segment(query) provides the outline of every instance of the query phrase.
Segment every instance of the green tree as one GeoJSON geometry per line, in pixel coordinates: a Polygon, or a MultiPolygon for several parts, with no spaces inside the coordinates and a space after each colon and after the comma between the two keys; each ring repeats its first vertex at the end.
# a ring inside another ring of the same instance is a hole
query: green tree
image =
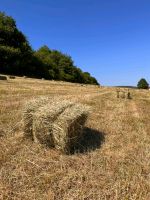
{"type": "Polygon", "coordinates": [[[14,19],[12,17],[8,16],[4,13],[0,12],[0,72],[2,73],[20,75],[27,75],[33,77],[37,77],[46,76],[46,72],[42,62],[34,56],[34,53],[25,36],[22,32],[17,29],[16,23],[14,19]]]}
{"type": "Polygon", "coordinates": [[[47,71],[47,75],[48,79],[56,79],[56,74],[58,74],[58,70],[56,69],[57,65],[52,59],[50,55],[51,55],[51,51],[46,45],[42,47],[37,51],[36,51],[34,55],[36,56],[36,58],[40,60],[45,66],[47,71]]]}
{"type": "Polygon", "coordinates": [[[26,75],[32,77],[51,79],[67,81],[72,82],[76,82],[90,84],[98,84],[97,80],[93,77],[87,72],[83,73],[81,69],[74,66],[74,62],[70,56],[59,51],[50,49],[46,46],[41,47],[38,51],[33,51],[27,39],[23,33],[17,28],[15,20],[12,17],[8,16],[4,13],[0,12],[0,73],[12,74],[17,75],[26,75]]]}
{"type": "Polygon", "coordinates": [[[97,80],[93,77],[87,72],[83,73],[81,69],[74,66],[74,63],[71,57],[68,55],[56,50],[52,50],[50,49],[45,45],[35,52],[36,57],[42,61],[45,64],[48,71],[49,77],[51,79],[66,81],[70,82],[74,82],[90,84],[98,84],[97,80]]]}
{"type": "Polygon", "coordinates": [[[149,87],[149,85],[147,81],[143,78],[138,82],[137,87],[140,89],[148,89],[149,87]]]}
{"type": "MultiPolygon", "coordinates": [[[[1,64],[1,68],[0,70],[6,72],[13,72],[17,73],[18,71],[17,67],[20,65],[24,65],[26,61],[28,61],[30,56],[32,52],[32,50],[26,38],[22,33],[22,32],[17,29],[15,20],[11,17],[5,15],[5,13],[0,12],[0,55],[1,59],[0,64],[1,64]],[[11,65],[11,69],[10,67],[11,65]]],[[[21,72],[23,69],[19,71],[21,72]]]]}

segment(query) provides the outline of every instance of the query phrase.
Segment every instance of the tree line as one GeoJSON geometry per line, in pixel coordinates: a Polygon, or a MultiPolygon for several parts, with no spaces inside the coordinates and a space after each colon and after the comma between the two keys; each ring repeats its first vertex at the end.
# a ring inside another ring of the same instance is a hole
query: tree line
{"type": "Polygon", "coordinates": [[[89,72],[83,72],[79,67],[75,66],[73,61],[71,57],[59,51],[51,49],[45,45],[40,48],[36,51],[32,49],[30,44],[25,35],[17,28],[15,20],[11,17],[0,11],[0,73],[8,74],[12,75],[25,76],[37,78],[44,78],[50,80],[59,80],[64,81],[81,83],[88,84],[94,84],[98,85],[99,84],[95,78],[91,76],[89,72]]]}

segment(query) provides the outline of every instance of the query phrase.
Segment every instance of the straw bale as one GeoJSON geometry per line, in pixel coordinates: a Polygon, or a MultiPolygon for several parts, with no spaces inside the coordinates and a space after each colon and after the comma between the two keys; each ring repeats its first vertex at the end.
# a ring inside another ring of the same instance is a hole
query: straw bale
{"type": "Polygon", "coordinates": [[[9,79],[15,79],[17,77],[13,76],[9,76],[9,79]]]}
{"type": "Polygon", "coordinates": [[[0,80],[7,80],[7,76],[4,76],[0,75],[0,80]]]}
{"type": "Polygon", "coordinates": [[[33,138],[35,142],[38,142],[47,146],[54,146],[53,137],[51,133],[52,133],[52,124],[57,118],[61,113],[63,113],[66,108],[72,106],[74,103],[67,100],[54,99],[56,100],[50,103],[49,103],[43,107],[39,108],[35,114],[34,113],[33,122],[33,138]]]}
{"type": "Polygon", "coordinates": [[[52,98],[48,97],[39,97],[41,98],[33,99],[29,101],[24,105],[23,112],[23,129],[25,136],[32,137],[32,133],[33,119],[33,115],[36,111],[39,108],[52,101],[52,98]]]}
{"type": "Polygon", "coordinates": [[[52,126],[52,131],[51,135],[53,136],[54,145],[56,149],[59,149],[66,153],[70,152],[70,149],[77,143],[79,139],[82,135],[83,131],[83,127],[87,119],[89,111],[89,107],[80,104],[76,104],[71,107],[68,107],[55,121],[52,126]]]}
{"type": "Polygon", "coordinates": [[[117,98],[121,97],[119,95],[120,91],[119,90],[115,91],[117,92],[117,98]]]}
{"type": "Polygon", "coordinates": [[[128,99],[131,99],[131,94],[129,90],[129,88],[126,94],[126,98],[128,99]]]}

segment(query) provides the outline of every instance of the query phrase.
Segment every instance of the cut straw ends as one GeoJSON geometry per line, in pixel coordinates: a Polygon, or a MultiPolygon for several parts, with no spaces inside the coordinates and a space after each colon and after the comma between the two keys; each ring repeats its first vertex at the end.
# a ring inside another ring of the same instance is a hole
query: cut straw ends
{"type": "Polygon", "coordinates": [[[53,124],[52,127],[52,134],[55,148],[58,149],[59,149],[65,152],[69,152],[70,150],[76,143],[81,136],[83,131],[83,127],[86,121],[90,110],[89,107],[80,104],[76,104],[71,107],[67,108],[57,119],[53,124]]]}

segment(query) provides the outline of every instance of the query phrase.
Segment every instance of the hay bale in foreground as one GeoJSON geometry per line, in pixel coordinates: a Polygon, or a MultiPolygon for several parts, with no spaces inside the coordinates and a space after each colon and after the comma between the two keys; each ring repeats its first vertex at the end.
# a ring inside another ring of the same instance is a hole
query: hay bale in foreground
{"type": "Polygon", "coordinates": [[[32,138],[36,142],[43,144],[50,147],[54,147],[61,150],[66,153],[69,152],[70,148],[74,146],[82,134],[83,127],[86,121],[89,111],[89,107],[80,104],[76,104],[67,100],[63,100],[60,98],[56,98],[42,97],[38,99],[34,99],[28,102],[25,107],[23,112],[24,132],[25,136],[32,138]]]}
{"type": "Polygon", "coordinates": [[[4,76],[0,75],[0,80],[7,80],[7,76],[4,76]]]}
{"type": "Polygon", "coordinates": [[[53,101],[52,100],[52,98],[46,97],[39,97],[41,98],[33,99],[29,101],[24,105],[23,114],[23,129],[25,136],[29,137],[33,137],[32,133],[33,123],[33,116],[37,109],[41,107],[49,102],[53,101]]]}
{"type": "Polygon", "coordinates": [[[33,118],[33,138],[35,142],[38,142],[45,145],[50,147],[54,146],[54,143],[52,133],[52,125],[59,115],[64,112],[66,108],[70,107],[75,103],[66,100],[54,99],[56,100],[38,109],[33,118]]]}
{"type": "Polygon", "coordinates": [[[51,134],[53,138],[55,148],[58,149],[59,149],[66,153],[69,153],[71,148],[75,145],[81,136],[83,132],[83,127],[87,119],[89,111],[89,107],[80,104],[76,104],[71,107],[68,107],[57,119],[53,124],[52,127],[52,132],[51,134]]]}

